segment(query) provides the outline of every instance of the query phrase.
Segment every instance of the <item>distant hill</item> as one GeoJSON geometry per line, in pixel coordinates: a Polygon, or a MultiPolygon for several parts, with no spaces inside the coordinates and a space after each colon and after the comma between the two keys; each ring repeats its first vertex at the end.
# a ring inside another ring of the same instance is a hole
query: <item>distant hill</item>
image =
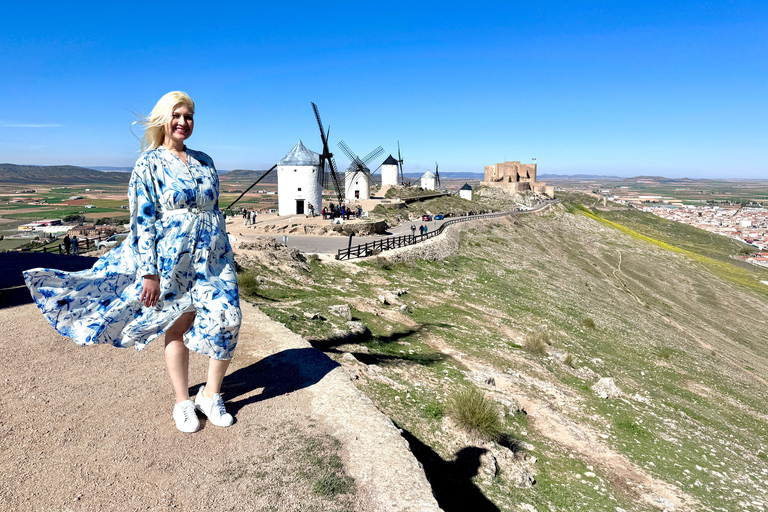
{"type": "MultiPolygon", "coordinates": [[[[233,181],[235,180],[240,181],[242,180],[255,182],[257,180],[263,175],[266,170],[252,170],[236,169],[234,170],[228,171],[224,174],[220,172],[222,178],[227,182],[233,181]]],[[[263,183],[277,183],[277,171],[272,171],[268,176],[261,181],[263,183]]]]}
{"type": "MultiPolygon", "coordinates": [[[[468,172],[440,172],[441,179],[453,179],[476,180],[484,180],[484,173],[468,172]]],[[[417,180],[423,176],[424,172],[420,173],[407,173],[407,172],[403,174],[405,178],[412,180],[416,179],[417,180]]]]}
{"type": "Polygon", "coordinates": [[[594,175],[585,174],[563,175],[545,173],[541,174],[538,174],[537,177],[540,180],[552,179],[561,180],[566,180],[571,179],[575,180],[594,179],[615,179],[619,180],[621,179],[625,180],[630,178],[623,178],[616,176],[594,175]]]}
{"type": "Polygon", "coordinates": [[[133,167],[123,167],[101,166],[87,166],[87,168],[97,170],[103,172],[132,172],[133,167]]]}
{"type": "Polygon", "coordinates": [[[82,167],[65,165],[61,166],[42,166],[20,165],[4,163],[0,165],[0,183],[35,184],[53,184],[58,185],[81,184],[118,184],[127,185],[131,176],[124,172],[104,172],[82,167]]]}

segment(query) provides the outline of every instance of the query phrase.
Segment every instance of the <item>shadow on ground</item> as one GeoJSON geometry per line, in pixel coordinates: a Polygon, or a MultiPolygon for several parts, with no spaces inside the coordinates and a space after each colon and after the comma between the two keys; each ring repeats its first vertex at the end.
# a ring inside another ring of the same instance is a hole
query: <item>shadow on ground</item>
{"type": "MultiPolygon", "coordinates": [[[[328,373],[339,365],[324,354],[312,348],[297,348],[282,351],[268,356],[250,365],[236,370],[225,378],[222,388],[227,404],[228,411],[234,415],[241,409],[250,404],[287,394],[310,386],[318,382],[328,373]],[[257,389],[262,389],[261,393],[253,394],[257,389]]],[[[190,395],[196,394],[202,383],[190,387],[190,395]]]]}
{"type": "Polygon", "coordinates": [[[5,252],[0,254],[0,267],[2,271],[0,275],[0,308],[16,306],[33,302],[24,282],[22,271],[34,268],[49,268],[67,271],[78,271],[91,268],[98,258],[93,257],[64,255],[49,253],[17,252],[5,252]]]}
{"type": "MultiPolygon", "coordinates": [[[[357,360],[367,365],[376,364],[382,365],[404,361],[426,366],[432,365],[454,358],[450,356],[437,351],[412,354],[379,353],[377,347],[385,346],[411,336],[427,331],[432,327],[443,327],[447,325],[435,323],[436,324],[422,324],[418,328],[395,332],[387,336],[374,336],[367,326],[361,333],[345,333],[341,335],[325,339],[315,340],[308,340],[317,350],[327,353],[345,354],[345,351],[336,348],[341,345],[354,344],[367,344],[369,348],[373,349],[373,353],[369,352],[351,352],[357,360]]],[[[463,368],[462,364],[455,360],[453,361],[458,367],[463,368]]]]}
{"type": "Polygon", "coordinates": [[[408,442],[413,454],[422,465],[440,507],[446,512],[501,512],[498,508],[482,494],[480,490],[474,485],[471,479],[478,474],[480,466],[480,458],[487,450],[477,447],[466,447],[457,452],[454,459],[448,461],[444,460],[428,446],[415,437],[408,431],[398,426],[401,430],[403,438],[408,442]]]}

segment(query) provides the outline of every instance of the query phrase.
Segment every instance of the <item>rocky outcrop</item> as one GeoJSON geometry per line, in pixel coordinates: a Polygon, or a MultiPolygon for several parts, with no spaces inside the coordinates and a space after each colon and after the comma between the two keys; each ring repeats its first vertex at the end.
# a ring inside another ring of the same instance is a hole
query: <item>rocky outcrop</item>
{"type": "Polygon", "coordinates": [[[590,388],[601,398],[608,399],[620,398],[622,396],[622,392],[616,385],[613,378],[608,377],[604,377],[590,388]]]}

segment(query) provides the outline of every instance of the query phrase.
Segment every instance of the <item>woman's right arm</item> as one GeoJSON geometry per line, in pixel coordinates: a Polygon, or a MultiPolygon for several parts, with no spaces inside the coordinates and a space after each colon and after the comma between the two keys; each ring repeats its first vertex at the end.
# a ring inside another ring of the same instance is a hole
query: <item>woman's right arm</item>
{"type": "Polygon", "coordinates": [[[131,217],[131,245],[139,261],[137,273],[144,277],[142,293],[140,299],[146,306],[152,307],[158,303],[160,290],[157,266],[156,241],[156,232],[157,198],[151,180],[151,175],[146,156],[142,156],[136,164],[132,173],[129,185],[129,201],[131,217]]]}

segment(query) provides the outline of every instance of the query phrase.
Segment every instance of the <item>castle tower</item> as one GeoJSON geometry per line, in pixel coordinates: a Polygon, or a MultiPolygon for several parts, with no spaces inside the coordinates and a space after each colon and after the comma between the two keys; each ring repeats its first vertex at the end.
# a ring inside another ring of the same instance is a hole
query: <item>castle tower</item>
{"type": "Polygon", "coordinates": [[[279,216],[303,214],[308,214],[310,203],[314,206],[315,212],[320,212],[322,208],[322,184],[323,178],[319,163],[319,155],[307,149],[300,140],[292,150],[282,159],[278,163],[277,169],[278,177],[278,212],[279,216]]]}

